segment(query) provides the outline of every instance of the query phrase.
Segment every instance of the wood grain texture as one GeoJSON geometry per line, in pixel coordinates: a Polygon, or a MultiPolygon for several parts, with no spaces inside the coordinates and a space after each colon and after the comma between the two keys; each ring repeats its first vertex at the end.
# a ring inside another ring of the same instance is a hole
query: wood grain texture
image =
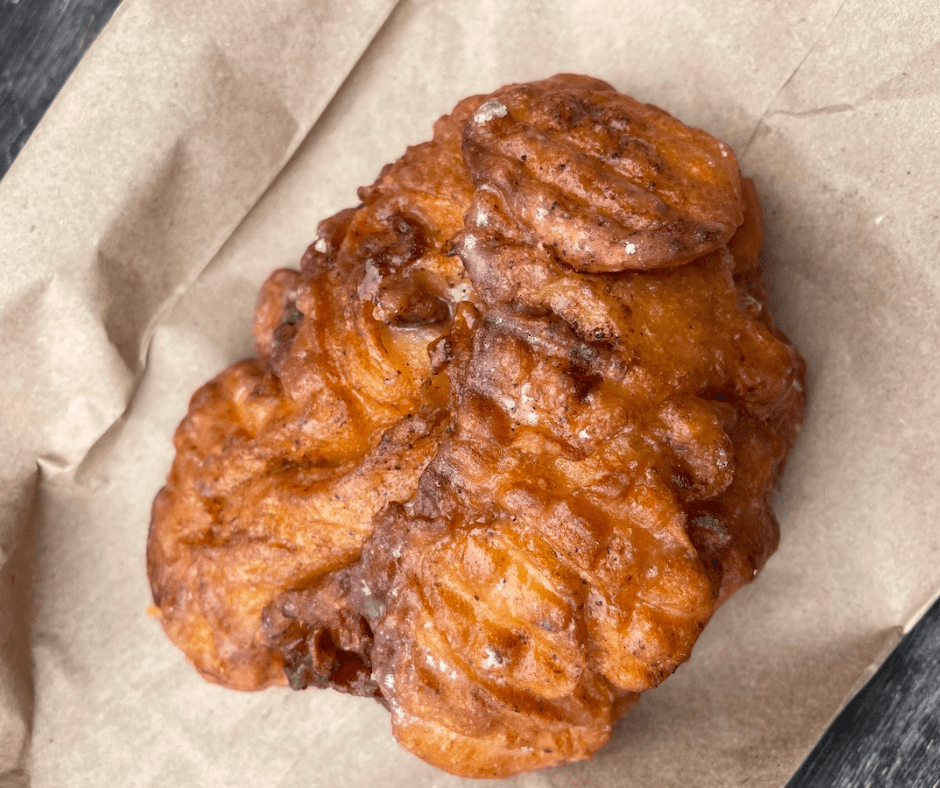
{"type": "Polygon", "coordinates": [[[940,788],[940,599],[912,630],[906,635],[873,677],[843,710],[788,784],[786,788],[882,788],[888,786],[902,788],[940,788]]]}
{"type": "Polygon", "coordinates": [[[5,174],[66,80],[119,4],[120,0],[0,0],[0,179],[5,174]]]}

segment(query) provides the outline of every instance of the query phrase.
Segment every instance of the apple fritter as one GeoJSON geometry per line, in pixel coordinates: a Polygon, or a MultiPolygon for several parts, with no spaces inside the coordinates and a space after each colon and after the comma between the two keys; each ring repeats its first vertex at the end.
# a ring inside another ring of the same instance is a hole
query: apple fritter
{"type": "Polygon", "coordinates": [[[332,688],[376,699],[390,710],[393,733],[402,745],[443,770],[470,777],[499,777],[589,757],[608,740],[619,717],[682,664],[717,607],[758,574],[780,538],[768,499],[797,435],[805,407],[803,359],[771,321],[760,276],[763,224],[757,195],[727,145],[592,78],[562,75],[466,99],[436,124],[433,141],[411,149],[359,194],[364,204],[325,221],[299,272],[277,271],[264,286],[255,319],[258,359],[238,363],[197,392],[176,437],[177,455],[166,487],[155,501],[147,564],[165,629],[205,677],[248,690],[275,683],[332,688]]]}

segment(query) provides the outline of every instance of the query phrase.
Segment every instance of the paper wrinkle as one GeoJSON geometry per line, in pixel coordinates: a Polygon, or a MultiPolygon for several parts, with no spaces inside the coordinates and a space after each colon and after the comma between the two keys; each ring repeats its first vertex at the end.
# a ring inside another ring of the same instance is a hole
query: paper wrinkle
{"type": "Polygon", "coordinates": [[[746,158],[749,151],[768,115],[777,100],[800,71],[838,18],[846,4],[849,0],[842,1],[828,22],[821,30],[802,58],[767,104],[756,122],[750,135],[739,157],[742,161],[746,158]]]}
{"type": "Polygon", "coordinates": [[[43,383],[39,390],[18,392],[25,401],[19,404],[44,415],[33,425],[30,439],[36,448],[32,458],[23,457],[20,462],[27,465],[40,455],[61,466],[71,466],[80,459],[88,443],[96,438],[122,409],[129,379],[116,351],[106,339],[102,326],[88,306],[84,283],[60,267],[49,278],[44,278],[28,289],[29,298],[18,306],[29,317],[15,321],[14,334],[18,347],[34,348],[33,375],[43,383]],[[70,324],[67,332],[62,333],[66,321],[70,324]]]}
{"type": "Polygon", "coordinates": [[[900,633],[903,636],[910,632],[940,597],[940,587],[934,593],[930,595],[924,603],[904,624],[900,633]]]}
{"type": "MultiPolygon", "coordinates": [[[[161,164],[155,165],[152,185],[121,211],[117,222],[98,246],[96,271],[100,277],[102,288],[109,296],[102,321],[111,342],[134,377],[132,391],[122,412],[95,440],[76,464],[75,482],[83,485],[88,467],[101,459],[102,445],[113,442],[130,414],[147,370],[146,362],[154,334],[165,316],[188,291],[215,259],[283,170],[289,166],[290,159],[280,168],[272,168],[267,182],[205,263],[178,282],[171,277],[168,281],[172,287],[150,312],[140,309],[141,294],[150,301],[153,283],[144,282],[138,267],[122,259],[108,257],[105,249],[124,246],[125,234],[129,237],[128,246],[133,249],[138,235],[154,238],[164,237],[163,233],[140,229],[154,222],[164,223],[173,209],[159,204],[175,191],[186,195],[188,185],[174,186],[184,169],[185,137],[175,142],[161,164]],[[135,333],[134,326],[144,321],[146,325],[135,333]],[[115,284],[125,292],[112,293],[115,284]],[[124,336],[130,323],[132,335],[124,336]],[[132,309],[122,309],[126,304],[132,309]]],[[[301,138],[297,139],[298,122],[290,115],[293,126],[283,149],[274,157],[283,159],[290,143],[295,152],[310,135],[388,22],[401,0],[395,0],[395,4],[371,38],[365,48],[301,138]]],[[[224,71],[223,81],[239,77],[223,45],[211,38],[210,60],[224,71]]],[[[262,116],[268,119],[279,112],[291,113],[285,102],[277,99],[262,116]]],[[[164,269],[171,267],[170,261],[164,261],[164,269]]]]}
{"type": "Polygon", "coordinates": [[[106,455],[109,448],[116,441],[127,422],[137,399],[137,395],[148,371],[148,365],[146,358],[135,377],[133,390],[123,411],[91,444],[80,460],[71,467],[60,465],[56,469],[60,471],[67,471],[74,468],[73,477],[76,485],[80,487],[86,487],[90,485],[89,470],[106,455]]]}
{"type": "MultiPolygon", "coordinates": [[[[153,173],[148,184],[131,193],[127,204],[115,213],[117,217],[97,246],[93,270],[100,304],[98,316],[109,343],[120,358],[129,379],[129,393],[119,414],[93,440],[83,455],[72,464],[77,469],[76,482],[83,477],[82,468],[104,439],[125,422],[147,369],[146,360],[153,335],[162,318],[185,293],[227,240],[228,236],[221,240],[202,264],[187,261],[174,247],[174,225],[187,222],[197,222],[198,206],[192,206],[191,194],[202,191],[193,187],[191,173],[197,171],[186,162],[207,158],[206,151],[193,150],[193,136],[175,139],[161,162],[150,165],[153,173]],[[142,238],[150,239],[148,245],[142,246],[142,238]]],[[[265,124],[282,130],[279,138],[267,153],[274,160],[283,159],[296,135],[297,121],[275,96],[257,116],[265,124]]],[[[226,73],[225,83],[236,95],[245,83],[237,79],[224,52],[217,46],[211,54],[226,73]]],[[[236,222],[236,226],[250,210],[248,206],[236,222]]],[[[278,170],[270,166],[272,181],[278,170]]],[[[225,103],[224,95],[217,101],[225,103]]]]}
{"type": "Polygon", "coordinates": [[[940,41],[914,56],[899,69],[898,73],[880,83],[864,97],[864,101],[874,101],[918,99],[937,95],[940,91],[940,41]]]}
{"type": "MultiPolygon", "coordinates": [[[[146,366],[144,362],[155,330],[165,315],[188,290],[215,257],[280,172],[282,167],[268,165],[263,170],[270,175],[257,187],[254,199],[243,208],[228,234],[213,248],[204,263],[194,265],[181,277],[171,275],[180,266],[169,257],[173,249],[144,249],[148,265],[135,264],[134,258],[141,253],[139,238],[166,239],[172,232],[177,213],[184,219],[191,207],[186,197],[195,191],[186,178],[187,160],[200,161],[206,158],[205,151],[191,151],[193,135],[176,139],[160,164],[150,165],[153,173],[151,183],[132,198],[128,205],[117,213],[117,219],[98,246],[96,271],[105,294],[102,321],[109,339],[134,377],[133,391],[138,391],[146,366]]],[[[282,128],[274,144],[268,139],[260,149],[271,162],[283,161],[291,148],[295,148],[303,141],[298,136],[299,125],[289,108],[276,94],[260,90],[250,75],[234,66],[223,45],[211,37],[208,60],[218,82],[226,87],[212,98],[219,106],[212,114],[226,114],[226,104],[234,107],[227,114],[235,114],[238,104],[255,105],[259,96],[265,96],[266,105],[255,112],[261,129],[282,128]],[[240,101],[230,97],[241,93],[251,96],[253,101],[240,101]]],[[[133,392],[121,414],[98,437],[76,464],[81,466],[109,431],[120,426],[133,405],[133,392]]],[[[316,116],[304,135],[308,136],[323,112],[316,116]]],[[[345,77],[333,95],[341,90],[345,77]]]]}
{"type": "Polygon", "coordinates": [[[856,107],[851,104],[835,104],[821,107],[798,111],[780,110],[774,110],[764,115],[764,120],[779,115],[783,115],[791,117],[813,117],[813,116],[855,111],[856,107]]]}
{"type": "Polygon", "coordinates": [[[0,484],[0,582],[4,592],[0,594],[0,657],[6,669],[0,671],[0,785],[7,779],[15,786],[18,778],[26,779],[25,767],[28,760],[35,707],[35,694],[33,682],[33,669],[28,634],[33,616],[31,591],[36,570],[37,539],[24,525],[35,519],[35,509],[37,505],[40,471],[35,466],[19,480],[4,479],[0,484]],[[24,537],[11,544],[9,540],[18,531],[24,531],[24,537]]]}
{"type": "Polygon", "coordinates": [[[99,315],[107,336],[123,360],[129,373],[136,372],[145,349],[149,327],[172,297],[172,291],[166,292],[167,286],[175,287],[172,277],[167,277],[167,282],[151,281],[155,276],[162,276],[158,265],[172,263],[163,259],[167,255],[151,246],[142,250],[135,248],[141,237],[150,237],[158,243],[165,241],[167,232],[174,222],[173,213],[178,201],[166,196],[185,189],[185,183],[178,186],[184,166],[184,139],[176,139],[162,157],[149,165],[153,173],[148,184],[130,195],[129,201],[116,212],[117,217],[95,248],[96,258],[92,269],[97,292],[101,293],[99,315]]]}

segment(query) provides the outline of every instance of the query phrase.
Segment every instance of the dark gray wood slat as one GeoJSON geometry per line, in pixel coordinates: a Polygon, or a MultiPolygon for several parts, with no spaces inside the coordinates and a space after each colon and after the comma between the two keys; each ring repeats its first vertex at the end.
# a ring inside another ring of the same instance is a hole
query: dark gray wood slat
{"type": "Polygon", "coordinates": [[[940,600],[936,601],[926,614],[902,640],[872,678],[842,711],[790,781],[786,788],[940,788],[940,600]]]}
{"type": "Polygon", "coordinates": [[[80,59],[117,8],[120,0],[0,0],[0,179],[5,174],[80,59]]]}

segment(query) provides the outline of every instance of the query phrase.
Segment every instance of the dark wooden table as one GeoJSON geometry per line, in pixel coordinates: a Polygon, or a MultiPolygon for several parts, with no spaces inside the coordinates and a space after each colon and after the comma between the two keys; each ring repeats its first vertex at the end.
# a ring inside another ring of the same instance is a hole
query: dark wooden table
{"type": "MultiPolygon", "coordinates": [[[[903,640],[875,676],[842,712],[789,783],[787,788],[885,788],[940,788],[940,600],[903,640]]],[[[5,174],[76,64],[114,12],[120,0],[0,0],[0,178],[5,174]]]]}
{"type": "Polygon", "coordinates": [[[872,679],[847,705],[788,784],[787,788],[808,788],[817,786],[829,788],[879,788],[885,786],[901,788],[940,788],[940,599],[902,640],[872,679]]]}
{"type": "Polygon", "coordinates": [[[119,0],[0,0],[0,179],[5,174],[65,81],[119,4],[119,0]]]}

